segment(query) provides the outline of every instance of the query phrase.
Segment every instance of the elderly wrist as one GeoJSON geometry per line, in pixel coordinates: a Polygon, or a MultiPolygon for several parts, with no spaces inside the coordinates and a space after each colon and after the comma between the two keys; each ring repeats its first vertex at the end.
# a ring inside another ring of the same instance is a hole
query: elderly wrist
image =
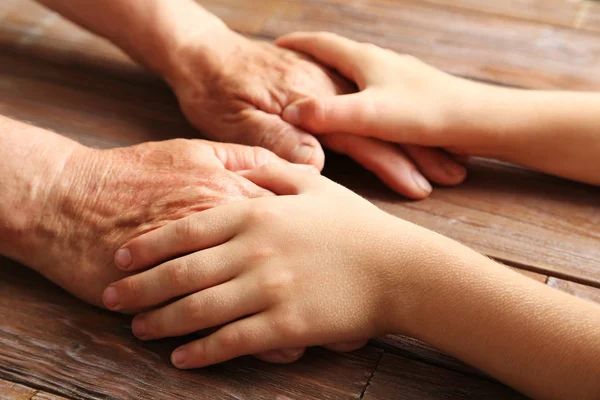
{"type": "Polygon", "coordinates": [[[248,40],[241,35],[231,30],[217,19],[214,23],[206,26],[199,32],[189,35],[186,39],[181,41],[178,46],[173,48],[169,57],[171,67],[167,69],[163,77],[174,91],[180,93],[190,86],[190,82],[198,82],[199,78],[209,79],[222,71],[225,64],[230,55],[242,51],[246,47],[248,40]]]}
{"type": "Polygon", "coordinates": [[[155,45],[155,49],[148,52],[148,61],[144,63],[156,72],[174,89],[182,82],[188,80],[190,75],[206,74],[207,70],[218,60],[220,56],[228,48],[228,44],[233,38],[241,36],[231,30],[218,18],[208,13],[198,6],[199,10],[192,14],[198,13],[196,19],[188,22],[184,19],[174,24],[168,24],[171,28],[164,28],[160,34],[161,39],[156,42],[160,44],[155,45]]]}
{"type": "Polygon", "coordinates": [[[73,166],[72,159],[74,154],[90,153],[92,150],[74,142],[66,141],[58,141],[51,152],[42,152],[32,157],[35,168],[33,173],[23,177],[23,181],[17,186],[21,188],[13,200],[18,202],[15,212],[3,215],[3,220],[7,222],[3,227],[8,230],[10,239],[7,243],[7,248],[1,248],[2,253],[42,273],[46,260],[50,259],[53,241],[69,229],[61,218],[61,214],[70,211],[64,209],[66,204],[73,205],[78,203],[77,197],[83,193],[74,179],[78,174],[84,174],[85,170],[81,165],[73,166]]]}

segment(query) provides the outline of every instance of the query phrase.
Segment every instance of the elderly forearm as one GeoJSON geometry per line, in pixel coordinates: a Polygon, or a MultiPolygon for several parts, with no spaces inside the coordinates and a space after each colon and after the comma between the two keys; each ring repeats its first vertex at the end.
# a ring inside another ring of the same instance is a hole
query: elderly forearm
{"type": "Polygon", "coordinates": [[[53,217],[45,214],[48,196],[60,175],[72,152],[79,144],[54,133],[0,116],[0,175],[2,179],[0,183],[0,254],[25,263],[24,255],[32,252],[26,248],[36,234],[40,219],[53,217]]]}
{"type": "Polygon", "coordinates": [[[92,1],[70,0],[38,0],[38,2],[50,8],[76,23],[111,41],[133,58],[162,76],[169,76],[176,63],[178,49],[187,41],[208,42],[209,37],[208,33],[216,29],[227,29],[223,23],[192,0],[96,0],[92,1]]]}

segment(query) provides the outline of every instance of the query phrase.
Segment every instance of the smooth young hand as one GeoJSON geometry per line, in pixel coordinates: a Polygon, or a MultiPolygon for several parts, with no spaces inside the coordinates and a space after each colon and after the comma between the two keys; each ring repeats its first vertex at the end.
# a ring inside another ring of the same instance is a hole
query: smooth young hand
{"type": "Polygon", "coordinates": [[[385,332],[385,317],[380,310],[389,310],[390,291],[401,291],[405,285],[390,286],[390,274],[384,267],[392,269],[397,265],[392,253],[403,253],[403,270],[418,270],[418,257],[409,250],[419,248],[425,230],[387,215],[362,198],[321,176],[290,167],[273,166],[244,173],[244,177],[283,196],[216,208],[176,222],[132,240],[117,252],[115,261],[123,270],[132,271],[158,266],[115,283],[106,289],[103,299],[106,306],[112,310],[135,309],[171,303],[158,309],[136,316],[132,324],[134,335],[143,340],[184,335],[207,328],[222,326],[216,333],[182,347],[173,353],[172,361],[178,368],[202,367],[237,357],[276,349],[323,345],[338,342],[356,342],[385,332]],[[403,243],[391,239],[400,221],[402,225],[403,243]]]}
{"type": "MultiPolygon", "coordinates": [[[[399,144],[413,146],[409,154],[418,149],[442,148],[454,155],[486,157],[516,164],[566,178],[599,185],[600,133],[597,122],[600,111],[600,95],[595,93],[523,90],[478,83],[446,74],[410,56],[403,55],[368,44],[358,43],[330,33],[295,33],[277,40],[280,46],[309,54],[354,81],[362,92],[354,94],[325,97],[316,95],[313,99],[301,100],[286,108],[282,115],[285,120],[306,130],[327,136],[342,132],[399,144]]],[[[434,169],[444,165],[443,160],[412,157],[422,170],[433,174],[434,169]],[[425,168],[423,162],[432,166],[425,168]]],[[[464,171],[452,164],[447,164],[447,171],[456,170],[456,184],[464,178],[464,171]]]]}
{"type": "MultiPolygon", "coordinates": [[[[319,97],[299,101],[285,109],[282,117],[289,122],[320,134],[332,134],[338,132],[347,132],[360,136],[373,137],[390,142],[447,148],[461,147],[457,137],[449,136],[447,130],[454,115],[461,105],[457,102],[465,99],[477,84],[447,74],[425,64],[412,56],[399,54],[371,44],[358,43],[331,33],[295,33],[278,39],[277,45],[311,55],[321,62],[335,69],[358,85],[360,92],[341,96],[319,97]]],[[[464,177],[464,171],[457,170],[455,175],[464,177]]]]}

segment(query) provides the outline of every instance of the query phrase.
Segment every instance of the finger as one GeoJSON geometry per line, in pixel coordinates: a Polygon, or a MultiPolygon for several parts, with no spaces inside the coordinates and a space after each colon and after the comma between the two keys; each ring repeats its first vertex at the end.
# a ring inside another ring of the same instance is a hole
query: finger
{"type": "Polygon", "coordinates": [[[369,90],[359,93],[332,97],[301,100],[290,105],[283,112],[282,117],[285,121],[317,134],[329,134],[342,132],[362,136],[374,136],[377,126],[383,123],[378,116],[378,112],[373,99],[369,97],[369,90]]]}
{"type": "Polygon", "coordinates": [[[351,40],[332,33],[324,32],[320,32],[304,33],[300,32],[287,35],[276,40],[277,45],[288,49],[293,50],[307,54],[315,58],[323,64],[336,69],[343,75],[355,82],[359,83],[360,78],[357,74],[358,70],[357,66],[363,59],[360,49],[360,43],[351,40]]]}
{"type": "Polygon", "coordinates": [[[431,193],[432,188],[428,181],[418,170],[414,164],[401,150],[397,145],[370,138],[358,137],[359,136],[337,134],[322,137],[321,139],[324,145],[332,150],[349,156],[379,177],[391,189],[403,195],[413,199],[421,199],[426,197],[431,193]]]}
{"type": "Polygon", "coordinates": [[[212,142],[206,141],[213,149],[217,158],[220,160],[225,168],[231,171],[237,171],[254,169],[268,164],[277,163],[285,163],[286,161],[270,151],[261,147],[240,145],[236,144],[212,142]]]}
{"type": "Polygon", "coordinates": [[[272,327],[272,318],[266,314],[262,313],[237,321],[225,326],[207,337],[187,344],[175,350],[172,354],[171,360],[176,367],[183,369],[199,368],[219,363],[242,356],[253,354],[260,354],[281,347],[281,340],[277,332],[272,327]]]}
{"type": "Polygon", "coordinates": [[[216,246],[226,242],[234,236],[241,229],[245,208],[242,203],[216,207],[170,223],[158,229],[147,233],[132,240],[126,244],[115,253],[114,262],[120,269],[129,271],[143,269],[156,265],[178,256],[216,246]]]}
{"type": "Polygon", "coordinates": [[[221,325],[234,321],[242,317],[262,311],[267,306],[265,296],[261,295],[258,285],[254,284],[247,280],[239,280],[230,281],[193,294],[159,309],[135,316],[132,325],[133,334],[140,339],[147,340],[186,335],[196,331],[221,325]]]}
{"type": "Polygon", "coordinates": [[[169,261],[147,271],[126,278],[110,285],[103,293],[103,301],[105,306],[113,311],[128,310],[137,310],[163,303],[174,298],[186,295],[221,284],[233,278],[238,273],[238,261],[231,255],[239,253],[230,246],[218,246],[169,261]]]}
{"type": "Polygon", "coordinates": [[[278,195],[296,195],[307,192],[322,185],[323,179],[315,168],[312,172],[304,168],[300,168],[296,165],[274,165],[269,165],[253,170],[240,172],[241,175],[255,184],[273,192],[278,195]]]}
{"type": "Polygon", "coordinates": [[[442,150],[436,148],[408,145],[400,146],[410,159],[416,164],[419,169],[427,178],[436,183],[448,186],[457,185],[463,182],[468,174],[466,168],[462,165],[453,157],[442,150]]]}
{"type": "Polygon", "coordinates": [[[351,352],[360,349],[364,347],[368,344],[368,340],[362,340],[364,341],[347,342],[339,343],[323,346],[323,347],[336,352],[351,352]]]}
{"type": "Polygon", "coordinates": [[[269,363],[278,364],[289,364],[294,362],[300,359],[304,354],[307,348],[288,348],[279,350],[274,350],[252,355],[261,360],[269,363]]]}
{"type": "Polygon", "coordinates": [[[322,171],[324,164],[324,152],[318,140],[312,135],[282,120],[281,116],[271,114],[258,110],[245,110],[241,112],[247,123],[245,126],[244,139],[239,141],[249,145],[259,146],[269,150],[286,160],[299,164],[310,164],[322,171]],[[252,135],[247,133],[252,131],[252,135]]]}

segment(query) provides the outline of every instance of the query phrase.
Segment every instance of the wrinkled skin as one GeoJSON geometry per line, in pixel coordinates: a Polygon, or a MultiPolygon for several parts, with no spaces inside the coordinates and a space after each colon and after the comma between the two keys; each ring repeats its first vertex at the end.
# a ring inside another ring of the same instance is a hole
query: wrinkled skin
{"type": "Polygon", "coordinates": [[[293,162],[313,164],[319,168],[323,168],[324,156],[318,141],[312,136],[282,121],[279,116],[288,104],[303,98],[352,92],[353,87],[341,78],[297,53],[278,48],[270,44],[252,41],[235,34],[225,33],[220,36],[222,45],[217,53],[209,52],[203,45],[191,46],[184,54],[174,87],[184,113],[191,122],[210,138],[222,141],[262,146],[293,162]]]}
{"type": "Polygon", "coordinates": [[[27,263],[44,275],[79,298],[102,307],[101,294],[107,285],[125,276],[113,264],[114,252],[125,242],[141,234],[155,229],[169,222],[215,206],[271,194],[231,171],[237,169],[244,170],[270,162],[282,162],[279,158],[264,149],[194,140],[174,140],[166,142],[150,143],[126,148],[100,151],[79,147],[71,155],[62,175],[52,190],[36,229],[37,242],[33,245],[45,250],[27,263]]]}

